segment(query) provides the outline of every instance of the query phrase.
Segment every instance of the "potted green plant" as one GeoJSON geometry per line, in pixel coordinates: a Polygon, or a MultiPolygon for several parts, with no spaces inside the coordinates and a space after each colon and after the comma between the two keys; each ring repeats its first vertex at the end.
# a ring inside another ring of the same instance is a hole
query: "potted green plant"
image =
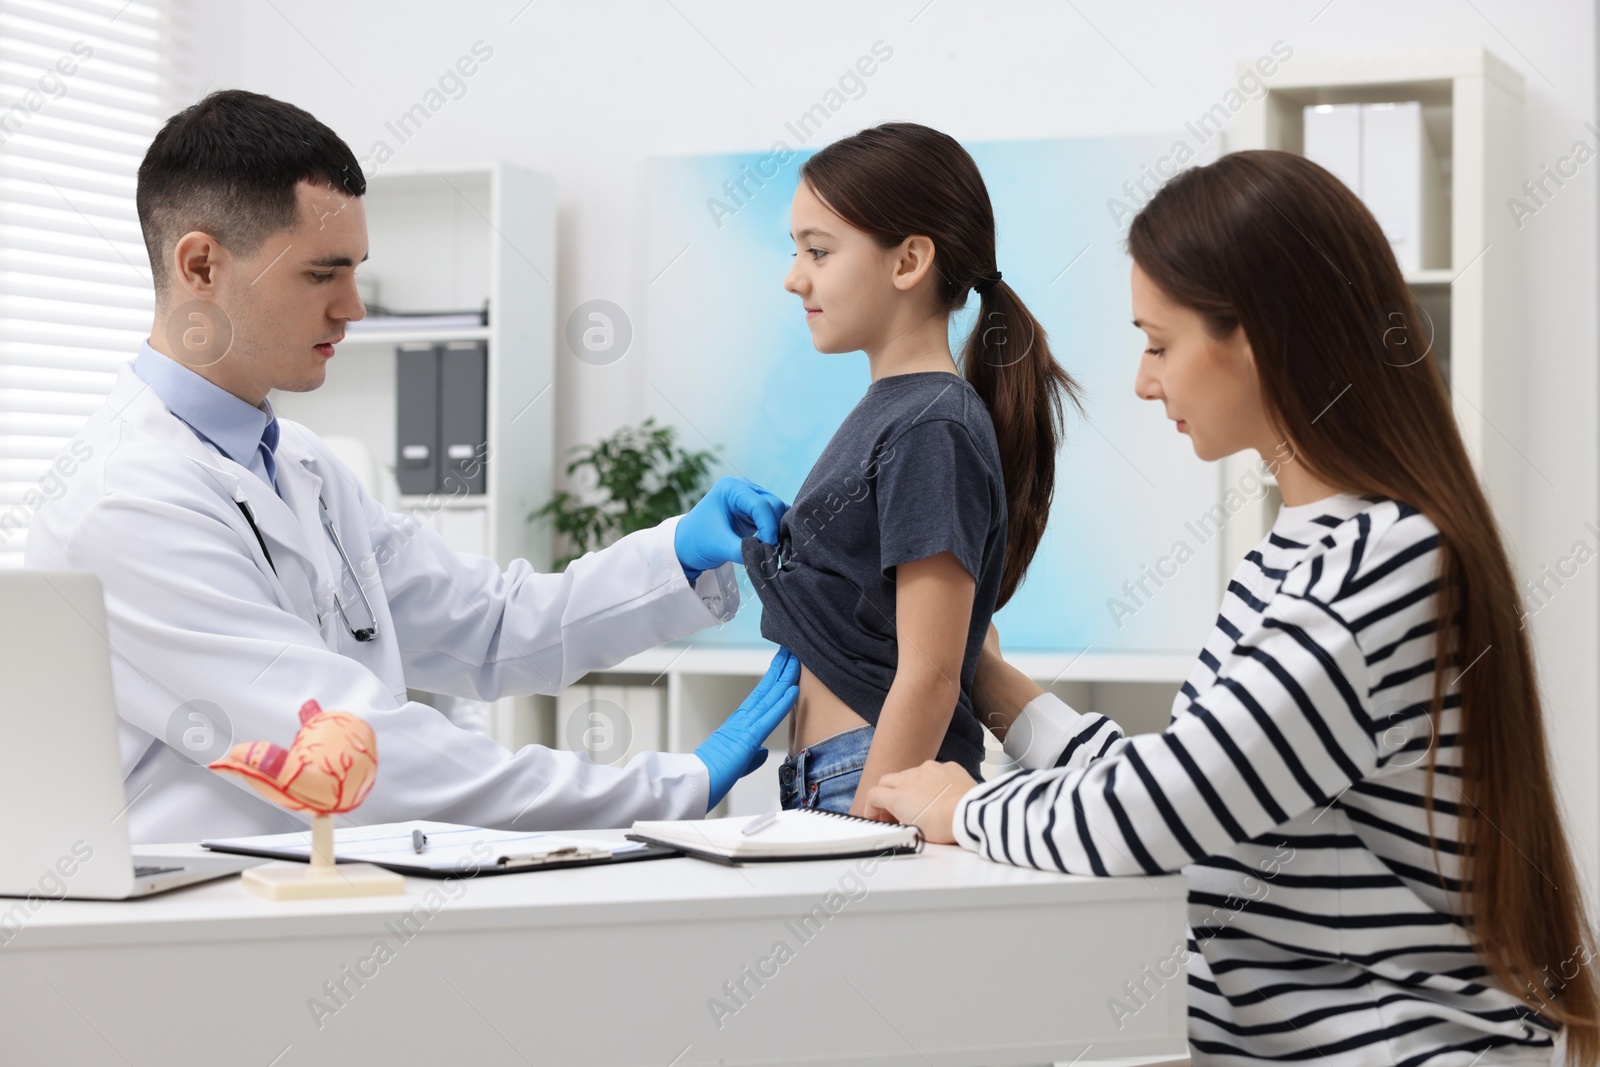
{"type": "Polygon", "coordinates": [[[665,519],[688,511],[709,490],[711,451],[691,452],[678,446],[674,427],[657,425],[651,417],[638,426],[626,426],[592,446],[574,446],[566,472],[569,478],[582,468],[590,468],[595,482],[592,492],[557,491],[546,504],[527,515],[528,522],[544,521],[575,550],[555,560],[557,570],[592,550],[601,548],[634,531],[653,527],[665,519]]]}

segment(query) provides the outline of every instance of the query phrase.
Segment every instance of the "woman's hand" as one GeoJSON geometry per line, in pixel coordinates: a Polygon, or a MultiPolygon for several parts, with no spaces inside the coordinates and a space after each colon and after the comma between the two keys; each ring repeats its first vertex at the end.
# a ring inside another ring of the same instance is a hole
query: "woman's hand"
{"type": "Polygon", "coordinates": [[[916,767],[903,771],[885,774],[866,796],[866,810],[884,810],[901,823],[918,826],[929,843],[955,844],[952,826],[956,806],[965,794],[978,784],[966,770],[956,763],[929,760],[916,767]]]}
{"type": "Polygon", "coordinates": [[[891,823],[897,822],[893,813],[885,809],[872,804],[867,800],[867,794],[871,790],[858,790],[854,798],[848,813],[853,816],[891,823]]]}

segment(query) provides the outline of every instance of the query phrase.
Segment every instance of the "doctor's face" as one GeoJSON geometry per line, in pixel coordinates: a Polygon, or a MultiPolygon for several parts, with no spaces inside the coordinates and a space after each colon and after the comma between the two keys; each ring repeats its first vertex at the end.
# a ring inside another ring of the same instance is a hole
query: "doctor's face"
{"type": "Polygon", "coordinates": [[[1248,448],[1269,449],[1276,439],[1262,403],[1260,384],[1250,346],[1241,327],[1222,340],[1211,335],[1201,314],[1172,300],[1135,264],[1132,271],[1132,305],[1135,325],[1145,332],[1148,343],[1139,363],[1134,390],[1141,399],[1161,401],[1179,431],[1190,436],[1195,453],[1202,460],[1216,460],[1248,448]]]}
{"type": "Polygon", "coordinates": [[[355,287],[355,269],[367,257],[367,238],[363,200],[328,187],[302,182],[297,187],[297,217],[294,226],[269,236],[255,255],[230,261],[218,278],[216,298],[232,322],[233,340],[227,355],[207,370],[214,382],[254,403],[272,389],[301,392],[317,389],[325,380],[326,366],[349,321],[362,319],[366,313],[355,287]]]}
{"type": "Polygon", "coordinates": [[[783,284],[786,290],[800,297],[815,349],[825,354],[874,349],[900,293],[892,282],[898,250],[882,248],[872,237],[846,222],[822,201],[805,181],[801,183],[792,200],[790,233],[796,247],[795,262],[783,284]]]}

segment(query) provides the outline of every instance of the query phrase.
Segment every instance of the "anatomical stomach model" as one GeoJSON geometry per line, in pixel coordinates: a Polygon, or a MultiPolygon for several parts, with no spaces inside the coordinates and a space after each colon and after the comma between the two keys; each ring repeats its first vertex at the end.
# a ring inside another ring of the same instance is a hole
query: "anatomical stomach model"
{"type": "Polygon", "coordinates": [[[233,746],[227,755],[209,764],[211,769],[245,778],[264,798],[291,810],[309,810],[322,815],[345,813],[360,805],[374,784],[377,770],[377,743],[371,727],[362,719],[344,712],[324,712],[314,699],[303,704],[299,713],[301,726],[288,750],[268,741],[244,742],[233,746]]]}
{"type": "Polygon", "coordinates": [[[274,899],[399,893],[404,885],[400,875],[369,864],[335,864],[333,815],[352,811],[366,798],[377,778],[378,758],[376,738],[370,726],[358,716],[341,711],[324,712],[315,700],[307,701],[299,711],[300,726],[288,750],[271,741],[241,742],[208,766],[215,771],[240,777],[264,798],[289,810],[313,812],[310,864],[273,863],[247,869],[242,876],[247,888],[274,899]]]}

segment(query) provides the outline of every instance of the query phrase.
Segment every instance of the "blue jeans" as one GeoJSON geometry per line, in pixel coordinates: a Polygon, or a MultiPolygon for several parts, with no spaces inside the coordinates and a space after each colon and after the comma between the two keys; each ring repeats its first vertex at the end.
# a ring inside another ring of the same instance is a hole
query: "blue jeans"
{"type": "Polygon", "coordinates": [[[876,728],[868,723],[824,739],[784,760],[779,771],[781,808],[785,809],[814,808],[848,814],[861,776],[876,728]]]}

